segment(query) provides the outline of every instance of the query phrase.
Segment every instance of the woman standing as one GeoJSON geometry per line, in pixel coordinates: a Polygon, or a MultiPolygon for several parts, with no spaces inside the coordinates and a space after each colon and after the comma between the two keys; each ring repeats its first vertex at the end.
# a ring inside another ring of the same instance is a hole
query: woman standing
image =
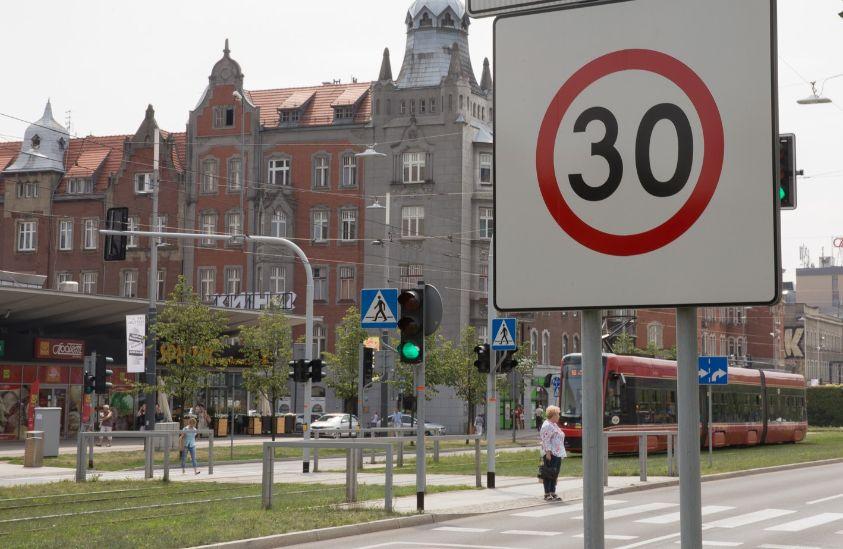
{"type": "Polygon", "coordinates": [[[543,477],[544,491],[544,500],[549,501],[562,501],[556,493],[556,486],[562,460],[566,455],[564,447],[564,434],[558,424],[560,409],[556,406],[548,406],[546,410],[546,418],[540,430],[540,435],[542,458],[545,468],[545,473],[543,477]]]}
{"type": "Polygon", "coordinates": [[[197,431],[195,418],[192,417],[188,419],[188,424],[182,430],[180,437],[182,439],[183,449],[181,453],[181,464],[183,472],[185,472],[185,465],[187,453],[190,453],[192,464],[196,475],[201,474],[197,467],[196,456],[196,437],[197,431]]]}

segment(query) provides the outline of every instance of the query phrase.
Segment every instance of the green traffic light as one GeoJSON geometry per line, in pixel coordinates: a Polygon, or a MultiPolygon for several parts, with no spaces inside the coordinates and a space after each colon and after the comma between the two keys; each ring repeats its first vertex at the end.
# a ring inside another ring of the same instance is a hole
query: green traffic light
{"type": "Polygon", "coordinates": [[[401,353],[402,357],[408,360],[415,360],[419,357],[420,353],[420,348],[415,344],[411,342],[406,342],[401,348],[401,353]]]}
{"type": "Polygon", "coordinates": [[[779,194],[780,200],[784,200],[786,197],[786,191],[782,188],[780,188],[779,194]]]}

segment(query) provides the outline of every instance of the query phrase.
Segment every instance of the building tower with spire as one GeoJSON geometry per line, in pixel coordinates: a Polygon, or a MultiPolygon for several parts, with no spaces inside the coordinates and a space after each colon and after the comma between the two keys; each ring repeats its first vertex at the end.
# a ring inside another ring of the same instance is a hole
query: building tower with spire
{"type": "MultiPolygon", "coordinates": [[[[378,245],[366,248],[366,287],[414,287],[419,279],[435,285],[442,294],[445,310],[440,333],[456,342],[463,327],[473,325],[482,339],[486,337],[486,292],[488,248],[494,225],[492,214],[492,180],[493,114],[492,75],[486,60],[479,84],[470,61],[468,34],[470,22],[462,0],[414,0],[405,17],[407,41],[399,74],[394,78],[388,49],[384,51],[378,81],[372,84],[374,140],[377,151],[388,156],[372,159],[367,162],[366,193],[369,197],[391,195],[390,225],[384,234],[384,219],[379,211],[367,215],[366,233],[369,238],[383,238],[389,249],[389,281],[384,281],[384,249],[378,245]]],[[[446,424],[449,429],[464,429],[462,403],[443,394],[431,408],[432,420],[446,424]]]]}

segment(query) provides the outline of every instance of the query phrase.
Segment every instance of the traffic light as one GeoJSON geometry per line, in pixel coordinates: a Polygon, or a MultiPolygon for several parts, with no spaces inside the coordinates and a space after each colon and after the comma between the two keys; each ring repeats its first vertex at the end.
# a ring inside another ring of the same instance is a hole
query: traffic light
{"type": "Polygon", "coordinates": [[[517,353],[517,349],[513,350],[505,351],[505,355],[499,371],[501,373],[508,373],[515,369],[518,364],[518,360],[514,358],[515,353],[517,353]]]}
{"type": "Polygon", "coordinates": [[[298,362],[294,360],[288,362],[289,372],[288,377],[290,381],[296,382],[298,381],[298,377],[296,373],[297,371],[297,366],[298,362]]]}
{"type": "Polygon", "coordinates": [[[96,394],[107,394],[113,384],[107,380],[113,375],[113,371],[106,367],[114,362],[113,358],[101,354],[93,353],[95,364],[94,387],[96,394]]]}
{"type": "MultiPolygon", "coordinates": [[[[289,375],[289,379],[297,383],[302,382],[306,382],[309,377],[308,369],[309,365],[306,360],[302,359],[289,362],[290,371],[289,375]]],[[[321,380],[321,359],[320,362],[320,378],[321,380]]]]}
{"type": "MultiPolygon", "coordinates": [[[[127,235],[106,235],[104,250],[104,261],[121,261],[126,259],[127,235]]],[[[107,210],[106,223],[106,229],[111,230],[128,231],[128,208],[122,207],[110,208],[107,210]]]]}
{"type": "Polygon", "coordinates": [[[84,390],[85,394],[89,395],[95,392],[95,376],[89,373],[84,373],[84,390]]]}
{"type": "Polygon", "coordinates": [[[491,369],[491,350],[489,344],[475,346],[474,351],[477,356],[477,360],[475,360],[474,365],[477,369],[479,373],[490,373],[491,369]]]}
{"type": "Polygon", "coordinates": [[[779,192],[780,208],[783,210],[791,210],[796,209],[797,203],[797,177],[795,143],[795,135],[791,134],[779,135],[780,147],[780,156],[779,173],[780,187],[779,192]]]}
{"type": "Polygon", "coordinates": [[[399,357],[402,363],[411,364],[417,364],[424,361],[424,289],[408,289],[402,290],[398,298],[400,309],[400,317],[398,323],[398,327],[400,334],[400,343],[398,349],[399,357]]]}
{"type": "Polygon", "coordinates": [[[323,362],[321,359],[314,359],[310,361],[310,379],[315,382],[318,382],[322,380],[322,376],[323,362]]]}
{"type": "Polygon", "coordinates": [[[367,347],[363,347],[363,385],[365,386],[370,384],[373,380],[374,366],[374,349],[367,347]]]}

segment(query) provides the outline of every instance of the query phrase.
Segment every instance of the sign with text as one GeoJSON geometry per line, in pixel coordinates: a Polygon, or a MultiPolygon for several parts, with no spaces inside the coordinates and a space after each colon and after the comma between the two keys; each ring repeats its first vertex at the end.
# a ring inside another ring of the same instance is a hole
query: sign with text
{"type": "Polygon", "coordinates": [[[35,358],[47,360],[63,360],[80,361],[84,358],[85,352],[85,342],[80,340],[60,339],[35,338],[35,358]]]}
{"type": "Polygon", "coordinates": [[[591,2],[553,11],[499,17],[495,23],[495,299],[498,310],[542,310],[720,304],[771,304],[779,299],[778,133],[776,114],[775,2],[768,0],[637,0],[622,2],[591,2]],[[524,268],[529,265],[530,284],[524,284],[524,268]]]}
{"type": "Polygon", "coordinates": [[[146,315],[126,315],[126,322],[127,367],[128,373],[143,373],[145,369],[146,315]]]}
{"type": "Polygon", "coordinates": [[[275,304],[283,310],[293,310],[295,306],[296,294],[292,292],[275,293],[269,292],[255,292],[251,293],[229,294],[214,294],[210,296],[211,305],[222,308],[237,309],[259,310],[267,308],[272,304],[275,304]]]}

